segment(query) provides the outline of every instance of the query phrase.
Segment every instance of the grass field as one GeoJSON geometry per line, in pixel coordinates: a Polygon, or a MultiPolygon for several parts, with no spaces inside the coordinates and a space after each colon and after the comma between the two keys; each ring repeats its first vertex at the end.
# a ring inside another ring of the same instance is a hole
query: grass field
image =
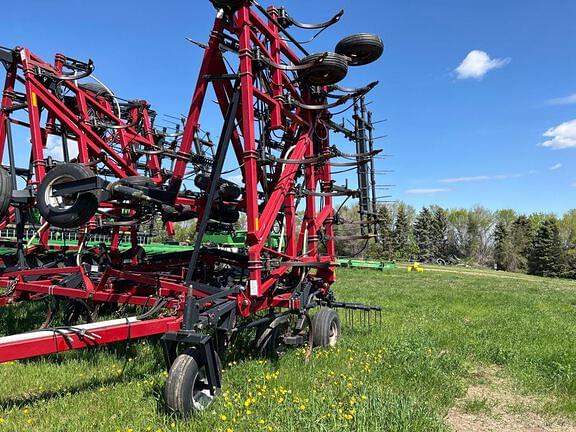
{"type": "MultiPolygon", "coordinates": [[[[88,352],[74,352],[51,358],[0,365],[0,431],[408,431],[481,430],[491,424],[504,430],[520,430],[536,423],[541,430],[574,430],[576,420],[576,282],[528,277],[506,278],[502,273],[469,271],[458,272],[428,271],[418,274],[399,269],[388,272],[341,270],[336,288],[339,299],[383,305],[382,325],[364,328],[345,326],[343,338],[337,349],[316,351],[307,364],[303,349],[293,351],[276,363],[254,359],[239,353],[225,361],[223,394],[210,410],[185,421],[163,410],[162,391],[165,378],[160,349],[153,340],[88,352]]],[[[12,333],[24,323],[41,320],[41,311],[18,307],[0,310],[0,333],[12,333]]]]}

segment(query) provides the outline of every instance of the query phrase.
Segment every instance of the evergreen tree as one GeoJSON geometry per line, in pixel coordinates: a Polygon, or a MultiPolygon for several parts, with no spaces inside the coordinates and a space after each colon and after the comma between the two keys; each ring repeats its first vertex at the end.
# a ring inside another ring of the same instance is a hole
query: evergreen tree
{"type": "Polygon", "coordinates": [[[425,259],[430,258],[434,253],[433,247],[432,232],[433,217],[429,209],[424,207],[416,219],[414,226],[414,237],[419,250],[419,255],[425,259]]]}
{"type": "Polygon", "coordinates": [[[409,258],[410,250],[410,223],[406,209],[404,205],[400,205],[398,208],[393,233],[393,242],[396,255],[399,258],[409,258]]]}
{"type": "Polygon", "coordinates": [[[380,248],[379,254],[382,259],[387,260],[392,260],[394,257],[394,246],[392,226],[392,222],[390,212],[386,205],[381,205],[378,210],[378,217],[379,221],[378,226],[380,238],[379,240],[380,248]]]}
{"type": "Polygon", "coordinates": [[[531,247],[534,239],[535,232],[529,219],[525,216],[521,214],[513,223],[511,228],[512,244],[513,244],[516,262],[516,268],[513,270],[526,270],[531,247]]]}
{"type": "Polygon", "coordinates": [[[558,222],[555,218],[549,218],[543,221],[534,239],[528,262],[528,272],[533,275],[554,277],[562,275],[564,271],[563,251],[561,245],[558,222]]]}
{"type": "Polygon", "coordinates": [[[438,257],[447,260],[450,254],[448,243],[448,212],[441,207],[437,206],[433,210],[433,216],[431,233],[433,248],[433,254],[438,257]]]}
{"type": "Polygon", "coordinates": [[[500,270],[511,271],[515,270],[515,255],[514,246],[512,242],[512,238],[509,227],[505,220],[500,220],[497,224],[494,231],[494,251],[496,267],[500,270]]]}
{"type": "Polygon", "coordinates": [[[474,216],[472,212],[469,212],[468,215],[466,235],[466,257],[471,259],[476,260],[479,254],[480,250],[480,225],[478,221],[474,216]]]}

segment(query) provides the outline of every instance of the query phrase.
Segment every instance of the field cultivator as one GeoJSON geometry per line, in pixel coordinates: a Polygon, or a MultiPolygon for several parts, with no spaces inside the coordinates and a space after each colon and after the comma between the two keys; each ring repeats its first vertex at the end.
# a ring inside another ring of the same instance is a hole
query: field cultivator
{"type": "Polygon", "coordinates": [[[90,81],[95,64],[57,55],[51,65],[25,48],[0,49],[0,60],[7,71],[0,114],[0,229],[14,228],[15,238],[2,243],[12,251],[3,255],[0,272],[0,307],[28,301],[46,301],[49,305],[45,322],[39,330],[0,338],[0,363],[157,335],[161,336],[169,373],[165,394],[168,407],[185,414],[208,406],[221,387],[219,353],[231,345],[242,330],[256,329],[255,348],[261,355],[278,355],[286,345],[333,346],[341,334],[337,308],[377,313],[380,307],[336,302],[331,287],[335,280],[336,244],[335,225],[341,222],[333,201],[358,198],[361,217],[354,240],[378,237],[375,158],[381,151],[375,150],[371,114],[366,109],[365,97],[377,83],[355,89],[338,86],[351,66],[363,66],[379,59],[384,45],[378,36],[363,33],[344,38],[332,52],[309,54],[288,29],[293,28],[321,31],[339,22],[343,12],[322,24],[303,24],[292,18],[284,8],[264,8],[253,0],[211,0],[217,11],[208,43],[193,42],[205,51],[188,114],[174,132],[155,126],[156,114],[145,100],[123,100],[102,83],[90,81]],[[196,221],[195,247],[147,254],[140,243],[142,233],[160,229],[172,234],[174,222],[196,221]],[[201,128],[201,113],[212,96],[217,102],[223,116],[217,144],[201,128]],[[231,234],[242,218],[246,221],[244,241],[230,249],[205,242],[205,235],[231,234]],[[333,168],[357,172],[358,186],[336,185],[333,168]],[[352,128],[334,121],[330,109],[353,108],[352,128]],[[118,319],[96,320],[119,305],[135,312],[118,319]],[[336,133],[354,144],[354,151],[340,151],[332,138],[336,133]],[[54,234],[65,236],[74,233],[76,241],[53,243],[54,234]],[[243,180],[239,183],[224,178],[233,172],[243,180]],[[106,238],[95,246],[94,238],[106,238]]]}

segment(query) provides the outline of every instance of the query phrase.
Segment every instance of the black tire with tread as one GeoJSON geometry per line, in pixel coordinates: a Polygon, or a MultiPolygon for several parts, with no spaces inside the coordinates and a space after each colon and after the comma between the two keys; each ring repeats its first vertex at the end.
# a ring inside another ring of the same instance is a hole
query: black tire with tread
{"type": "Polygon", "coordinates": [[[337,332],[336,341],[338,340],[341,334],[341,324],[340,319],[337,313],[334,309],[326,308],[321,308],[319,312],[312,318],[312,331],[313,345],[319,347],[336,346],[330,343],[331,333],[333,326],[336,326],[337,332]]]}
{"type": "Polygon", "coordinates": [[[281,354],[278,349],[279,343],[278,339],[290,324],[289,316],[281,316],[272,321],[271,323],[263,325],[258,328],[255,341],[255,349],[260,356],[267,358],[277,358],[281,356],[281,354]]]}
{"type": "Polygon", "coordinates": [[[85,192],[77,194],[75,202],[66,209],[61,209],[56,207],[52,207],[46,200],[46,195],[47,189],[60,178],[70,181],[85,179],[90,177],[94,177],[94,173],[89,169],[83,165],[71,163],[65,163],[57,166],[48,172],[42,181],[38,189],[36,200],[38,210],[47,222],[51,225],[62,228],[75,228],[85,224],[93,217],[97,210],[99,202],[95,194],[91,192],[85,192]]]}
{"type": "Polygon", "coordinates": [[[150,188],[155,186],[154,182],[151,178],[144,176],[130,176],[132,177],[127,177],[119,180],[118,183],[127,186],[135,188],[143,187],[146,188],[150,188]]]}
{"type": "Polygon", "coordinates": [[[235,10],[240,8],[247,1],[245,0],[211,0],[212,4],[218,9],[224,9],[235,10]]]}
{"type": "Polygon", "coordinates": [[[346,57],[350,58],[349,65],[352,66],[358,66],[370,64],[378,59],[383,54],[384,48],[384,44],[381,38],[377,35],[366,33],[361,33],[349,36],[341,40],[336,47],[335,52],[346,57]]]}
{"type": "Polygon", "coordinates": [[[79,87],[92,92],[99,96],[111,97],[112,96],[110,92],[106,87],[99,83],[95,82],[88,82],[84,83],[81,83],[78,85],[79,87]]]}
{"type": "Polygon", "coordinates": [[[0,167],[0,218],[4,218],[7,214],[10,206],[13,187],[11,175],[4,167],[0,167]]]}
{"type": "MultiPolygon", "coordinates": [[[[195,349],[190,349],[179,355],[171,366],[165,388],[165,399],[167,407],[173,411],[185,415],[189,415],[195,411],[193,400],[193,394],[192,390],[198,374],[201,369],[204,365],[201,362],[200,357],[195,349]]],[[[214,352],[219,373],[221,373],[222,368],[220,359],[217,353],[214,352]]]]}
{"type": "Polygon", "coordinates": [[[300,65],[305,65],[312,64],[312,66],[299,72],[299,77],[312,85],[323,86],[336,84],[346,77],[348,70],[348,62],[347,58],[337,53],[326,52],[309,55],[300,61],[300,65]]]}

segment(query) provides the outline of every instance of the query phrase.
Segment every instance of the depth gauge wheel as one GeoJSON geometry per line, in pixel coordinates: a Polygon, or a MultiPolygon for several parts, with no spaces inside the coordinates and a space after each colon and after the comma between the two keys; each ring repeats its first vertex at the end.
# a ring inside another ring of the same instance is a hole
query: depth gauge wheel
{"type": "MultiPolygon", "coordinates": [[[[207,367],[204,360],[197,350],[191,349],[179,355],[171,366],[165,388],[165,399],[168,408],[183,415],[188,415],[194,412],[202,411],[212,404],[215,398],[215,394],[221,389],[217,388],[212,393],[209,388],[207,367]]],[[[218,354],[214,352],[218,369],[217,373],[221,375],[221,363],[218,354]]]]}
{"type": "Polygon", "coordinates": [[[95,194],[91,192],[73,193],[68,195],[54,196],[54,186],[58,184],[90,178],[94,177],[94,173],[89,169],[83,165],[71,163],[65,163],[57,166],[48,172],[40,184],[36,198],[38,211],[50,225],[62,228],[75,228],[85,224],[93,217],[98,208],[98,200],[95,194]]]}
{"type": "Polygon", "coordinates": [[[288,316],[280,316],[268,324],[263,325],[259,327],[256,336],[255,344],[256,350],[260,356],[275,359],[282,357],[286,353],[287,348],[282,339],[290,330],[290,320],[288,316]]]}
{"type": "Polygon", "coordinates": [[[335,52],[346,57],[350,58],[349,65],[352,66],[358,66],[370,64],[378,59],[383,54],[384,48],[384,44],[382,40],[379,36],[367,33],[361,33],[346,37],[339,42],[336,47],[335,52]]]}
{"type": "Polygon", "coordinates": [[[299,76],[310,84],[319,86],[332,85],[337,83],[346,77],[348,70],[348,61],[346,57],[336,53],[325,52],[321,53],[313,54],[302,59],[300,65],[312,65],[309,67],[299,72],[299,76]]]}
{"type": "Polygon", "coordinates": [[[221,9],[227,9],[234,10],[238,9],[246,3],[246,0],[210,0],[216,8],[221,9]]]}
{"type": "Polygon", "coordinates": [[[335,310],[328,308],[321,308],[319,312],[313,317],[312,322],[313,345],[320,347],[335,347],[341,335],[341,324],[340,319],[335,310]]]}
{"type": "Polygon", "coordinates": [[[8,213],[10,205],[12,195],[12,191],[13,187],[12,180],[10,173],[4,168],[0,166],[0,218],[4,218],[8,213]]]}

